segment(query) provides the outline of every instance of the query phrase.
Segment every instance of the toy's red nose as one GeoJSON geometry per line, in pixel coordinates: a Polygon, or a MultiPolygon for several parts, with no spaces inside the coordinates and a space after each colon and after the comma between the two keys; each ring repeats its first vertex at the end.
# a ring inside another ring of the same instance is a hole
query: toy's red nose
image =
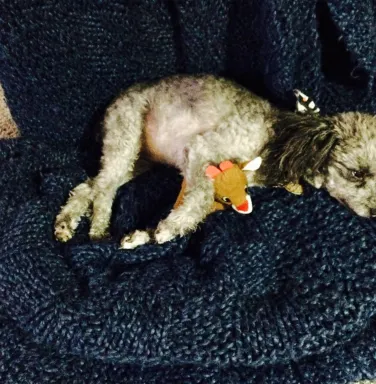
{"type": "Polygon", "coordinates": [[[239,211],[242,211],[247,212],[249,207],[247,199],[245,202],[235,208],[239,211]]]}

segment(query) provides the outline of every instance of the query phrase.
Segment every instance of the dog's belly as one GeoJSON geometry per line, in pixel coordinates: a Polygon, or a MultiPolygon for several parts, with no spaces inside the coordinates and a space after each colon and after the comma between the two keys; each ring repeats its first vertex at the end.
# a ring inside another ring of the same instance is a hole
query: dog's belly
{"type": "Polygon", "coordinates": [[[207,122],[194,115],[189,111],[185,110],[167,111],[171,113],[162,114],[157,115],[153,109],[147,115],[145,120],[144,139],[144,151],[149,158],[154,161],[168,164],[180,169],[184,162],[185,150],[188,144],[195,135],[201,134],[209,130],[213,129],[214,125],[207,122]]]}
{"type": "Polygon", "coordinates": [[[257,155],[268,136],[268,128],[265,124],[264,115],[270,111],[270,105],[243,89],[239,89],[231,83],[225,83],[210,77],[179,77],[168,79],[153,88],[147,97],[148,108],[144,123],[143,151],[151,160],[171,165],[184,171],[187,150],[194,141],[194,137],[219,128],[228,119],[233,119],[232,126],[233,136],[232,140],[227,139],[220,143],[217,141],[213,150],[224,154],[229,157],[238,157],[245,160],[250,160],[257,155]]]}
{"type": "Polygon", "coordinates": [[[211,94],[206,91],[202,80],[199,80],[187,78],[178,82],[170,84],[166,87],[159,87],[149,102],[149,109],[145,119],[144,134],[144,151],[151,160],[155,161],[165,163],[181,169],[184,161],[185,150],[194,136],[207,132],[216,128],[219,122],[224,116],[228,112],[227,108],[218,108],[218,100],[211,94]]]}

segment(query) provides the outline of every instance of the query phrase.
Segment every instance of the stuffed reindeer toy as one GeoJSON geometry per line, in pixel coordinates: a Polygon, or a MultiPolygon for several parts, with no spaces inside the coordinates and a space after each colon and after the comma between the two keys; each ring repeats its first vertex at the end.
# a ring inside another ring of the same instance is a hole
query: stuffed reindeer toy
{"type": "MultiPolygon", "coordinates": [[[[213,182],[214,188],[214,196],[215,200],[212,206],[211,212],[223,210],[227,207],[231,207],[237,212],[243,214],[248,214],[252,212],[253,207],[251,197],[248,191],[247,180],[245,173],[245,171],[256,171],[261,165],[262,159],[258,156],[256,159],[241,165],[235,164],[230,161],[221,162],[218,167],[211,165],[208,166],[205,172],[206,176],[210,178],[213,182]]],[[[186,181],[183,179],[181,190],[173,209],[177,209],[183,202],[186,185],[186,181]]]]}

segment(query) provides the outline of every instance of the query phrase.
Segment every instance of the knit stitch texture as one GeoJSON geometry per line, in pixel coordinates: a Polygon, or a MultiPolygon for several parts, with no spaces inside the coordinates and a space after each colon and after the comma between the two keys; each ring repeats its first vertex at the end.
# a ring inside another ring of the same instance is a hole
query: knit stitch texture
{"type": "Polygon", "coordinates": [[[309,189],[306,197],[298,197],[277,189],[253,191],[254,212],[246,217],[229,211],[212,214],[196,233],[164,245],[147,245],[131,251],[119,250],[117,241],[124,232],[154,224],[169,211],[179,190],[180,179],[175,170],[161,166],[120,188],[114,206],[111,240],[95,243],[88,241],[88,221],[83,220],[73,241],[59,245],[53,238],[53,220],[70,189],[96,169],[88,145],[80,142],[94,126],[109,101],[122,89],[137,81],[149,80],[175,73],[209,72],[229,76],[281,106],[293,109],[293,87],[311,94],[325,113],[358,109],[376,114],[375,69],[375,8],[371,0],[312,1],[290,0],[111,1],[97,0],[0,0],[0,76],[13,117],[23,137],[0,142],[0,383],[132,383],[224,383],[313,383],[336,384],[376,378],[376,256],[376,222],[354,216],[323,192],[309,189]]]}

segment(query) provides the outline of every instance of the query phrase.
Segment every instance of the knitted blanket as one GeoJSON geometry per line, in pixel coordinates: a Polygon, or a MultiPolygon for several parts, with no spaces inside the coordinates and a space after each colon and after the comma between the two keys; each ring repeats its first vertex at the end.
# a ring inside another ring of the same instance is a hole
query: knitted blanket
{"type": "Polygon", "coordinates": [[[95,149],[88,140],[107,103],[123,88],[137,81],[152,79],[178,72],[209,72],[229,76],[281,106],[293,109],[293,88],[300,88],[313,97],[324,113],[358,109],[375,113],[375,9],[371,0],[322,2],[290,0],[121,1],[29,0],[0,0],[0,77],[13,115],[23,137],[0,142],[0,383],[226,383],[343,383],[376,378],[376,254],[376,222],[353,216],[324,192],[310,189],[303,198],[278,189],[253,190],[254,213],[244,216],[229,211],[212,214],[196,233],[164,245],[147,245],[131,251],[119,250],[117,241],[126,231],[154,224],[169,212],[181,184],[177,171],[160,166],[120,188],[113,209],[111,240],[96,243],[88,241],[88,222],[84,218],[73,241],[63,245],[54,241],[52,222],[70,189],[96,169],[95,149]]]}

